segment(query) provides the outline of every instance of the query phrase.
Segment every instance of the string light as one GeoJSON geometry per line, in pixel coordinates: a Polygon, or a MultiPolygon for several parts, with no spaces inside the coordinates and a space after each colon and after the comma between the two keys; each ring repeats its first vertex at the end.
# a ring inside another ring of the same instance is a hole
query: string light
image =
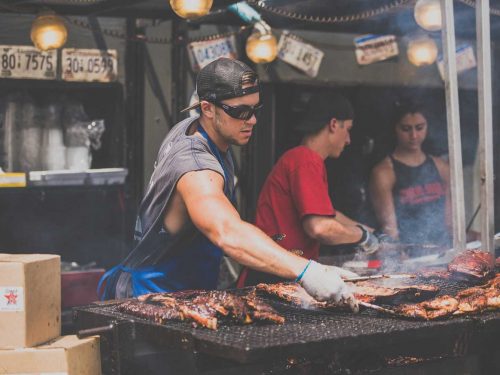
{"type": "Polygon", "coordinates": [[[67,31],[66,26],[62,18],[58,16],[53,12],[45,11],[36,17],[32,24],[31,31],[31,39],[35,47],[43,51],[60,48],[66,43],[67,37],[67,31]]]}
{"type": "Polygon", "coordinates": [[[414,16],[416,21],[419,26],[426,30],[431,31],[439,31],[442,27],[441,10],[440,1],[438,0],[417,0],[414,10],[414,16]]]}
{"type": "Polygon", "coordinates": [[[173,11],[179,16],[186,19],[192,19],[201,17],[209,13],[213,3],[213,0],[170,0],[170,4],[173,11]]]}
{"type": "Polygon", "coordinates": [[[426,36],[412,40],[408,44],[407,51],[407,55],[408,59],[413,65],[418,66],[422,66],[429,65],[435,62],[437,58],[438,53],[438,49],[436,44],[434,40],[426,36]]]}
{"type": "Polygon", "coordinates": [[[255,24],[253,32],[246,41],[246,53],[249,59],[255,63],[269,63],[276,59],[278,52],[276,37],[271,32],[271,28],[265,22],[261,21],[255,24]]]}

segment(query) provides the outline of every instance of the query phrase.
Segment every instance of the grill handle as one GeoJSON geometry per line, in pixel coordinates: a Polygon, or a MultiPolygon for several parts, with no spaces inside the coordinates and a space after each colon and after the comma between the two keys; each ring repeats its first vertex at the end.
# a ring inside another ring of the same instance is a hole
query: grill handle
{"type": "Polygon", "coordinates": [[[113,331],[115,327],[115,326],[112,322],[111,324],[104,326],[87,329],[79,330],[77,333],[77,337],[80,339],[91,336],[97,335],[101,335],[105,333],[113,331]]]}

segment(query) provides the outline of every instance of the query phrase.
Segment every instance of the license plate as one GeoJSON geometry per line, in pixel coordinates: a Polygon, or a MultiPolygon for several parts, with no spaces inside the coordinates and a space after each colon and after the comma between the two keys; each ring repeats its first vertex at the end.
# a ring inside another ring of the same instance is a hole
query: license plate
{"type": "Polygon", "coordinates": [[[81,49],[62,49],[62,79],[66,81],[109,82],[117,80],[118,76],[117,50],[81,49]]]}
{"type": "Polygon", "coordinates": [[[38,79],[51,80],[56,78],[57,64],[57,50],[45,51],[41,51],[34,47],[26,46],[18,46],[0,45],[0,78],[31,79],[38,79]]]}

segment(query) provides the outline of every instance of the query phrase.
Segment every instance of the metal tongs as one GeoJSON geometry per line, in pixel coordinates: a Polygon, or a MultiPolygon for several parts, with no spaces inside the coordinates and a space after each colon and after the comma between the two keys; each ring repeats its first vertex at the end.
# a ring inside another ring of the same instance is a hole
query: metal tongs
{"type": "Polygon", "coordinates": [[[378,275],[367,276],[363,276],[348,278],[344,279],[345,282],[356,282],[370,280],[381,279],[385,278],[392,279],[397,279],[414,278],[417,276],[413,274],[380,274],[378,275]]]}

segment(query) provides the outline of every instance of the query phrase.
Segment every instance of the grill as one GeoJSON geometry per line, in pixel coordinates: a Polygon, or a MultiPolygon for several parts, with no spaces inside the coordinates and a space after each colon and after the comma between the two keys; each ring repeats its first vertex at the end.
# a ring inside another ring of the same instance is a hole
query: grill
{"type": "MultiPolygon", "coordinates": [[[[165,348],[181,348],[219,358],[223,358],[243,364],[274,361],[280,358],[331,356],[336,352],[365,351],[378,353],[381,357],[401,355],[422,355],[428,357],[457,356],[500,347],[494,333],[500,332],[500,312],[485,312],[476,316],[456,317],[438,321],[415,321],[402,318],[385,316],[373,311],[364,311],[359,314],[304,310],[273,299],[266,299],[287,321],[282,325],[259,323],[244,326],[233,324],[223,325],[216,331],[200,328],[193,328],[189,322],[171,321],[161,325],[117,311],[117,300],[76,308],[74,314],[76,325],[80,330],[104,326],[118,330],[118,345],[123,346],[125,340],[129,343],[139,340],[145,340],[165,348]]],[[[463,282],[453,282],[445,280],[425,282],[440,286],[440,294],[452,294],[470,285],[463,282]]],[[[126,356],[130,354],[130,349],[122,348],[121,352],[126,356]]],[[[411,279],[411,283],[419,284],[419,279],[411,279]]],[[[247,292],[242,289],[237,292],[247,292]]]]}

